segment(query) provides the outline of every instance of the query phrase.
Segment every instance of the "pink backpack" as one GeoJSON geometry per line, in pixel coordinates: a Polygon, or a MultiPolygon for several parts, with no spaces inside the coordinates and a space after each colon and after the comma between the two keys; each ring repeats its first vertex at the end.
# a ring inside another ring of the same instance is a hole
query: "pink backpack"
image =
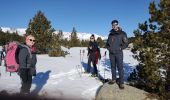
{"type": "Polygon", "coordinates": [[[9,72],[17,72],[19,67],[18,60],[19,47],[20,43],[15,41],[11,42],[10,42],[6,45],[5,46],[6,55],[5,58],[6,71],[9,72]]]}

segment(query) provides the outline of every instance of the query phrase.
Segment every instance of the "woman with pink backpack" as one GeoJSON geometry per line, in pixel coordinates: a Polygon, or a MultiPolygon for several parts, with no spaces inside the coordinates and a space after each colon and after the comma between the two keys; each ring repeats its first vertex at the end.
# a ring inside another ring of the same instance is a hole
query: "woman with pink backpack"
{"type": "Polygon", "coordinates": [[[26,36],[25,45],[24,47],[23,45],[19,52],[18,58],[19,62],[19,66],[18,73],[21,79],[22,84],[20,85],[22,85],[21,88],[20,93],[26,95],[26,94],[30,94],[30,90],[32,82],[32,76],[35,76],[36,74],[36,67],[37,59],[36,55],[35,42],[35,37],[31,35],[27,35],[29,36],[26,36]]]}

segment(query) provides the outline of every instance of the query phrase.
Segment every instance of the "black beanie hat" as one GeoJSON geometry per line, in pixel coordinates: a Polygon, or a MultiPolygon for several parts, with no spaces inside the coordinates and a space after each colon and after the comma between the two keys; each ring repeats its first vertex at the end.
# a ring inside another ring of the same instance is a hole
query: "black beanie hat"
{"type": "Polygon", "coordinates": [[[93,33],[91,36],[91,37],[95,37],[93,33]]]}
{"type": "Polygon", "coordinates": [[[111,24],[116,23],[118,24],[118,20],[113,20],[111,23],[111,24]]]}

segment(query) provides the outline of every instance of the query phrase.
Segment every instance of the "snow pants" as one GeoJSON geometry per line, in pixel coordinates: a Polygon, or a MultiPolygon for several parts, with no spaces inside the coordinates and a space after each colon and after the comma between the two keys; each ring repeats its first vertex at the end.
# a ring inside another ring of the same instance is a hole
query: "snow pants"
{"type": "Polygon", "coordinates": [[[121,51],[122,52],[114,53],[109,53],[110,61],[111,65],[112,79],[112,80],[116,80],[116,67],[118,69],[119,79],[119,84],[124,84],[124,77],[123,62],[123,52],[121,51]]]}
{"type": "Polygon", "coordinates": [[[21,91],[19,92],[24,93],[30,93],[30,90],[32,82],[32,76],[30,71],[32,70],[25,68],[21,68],[23,69],[19,69],[19,74],[21,79],[21,83],[22,87],[21,85],[21,91]]]}
{"type": "Polygon", "coordinates": [[[90,73],[91,67],[91,62],[92,62],[94,70],[92,74],[96,74],[97,75],[98,74],[97,70],[96,61],[95,53],[92,53],[89,55],[88,62],[87,72],[90,73]]]}

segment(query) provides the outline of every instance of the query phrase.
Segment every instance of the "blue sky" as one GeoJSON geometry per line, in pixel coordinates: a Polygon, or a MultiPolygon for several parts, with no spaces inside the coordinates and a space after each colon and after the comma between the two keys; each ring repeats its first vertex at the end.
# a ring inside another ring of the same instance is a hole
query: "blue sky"
{"type": "Polygon", "coordinates": [[[1,1],[0,6],[0,27],[22,28],[27,28],[28,26],[29,20],[33,18],[39,9],[40,10],[44,13],[47,18],[51,23],[52,27],[57,30],[62,30],[68,32],[72,31],[73,27],[75,27],[77,31],[77,32],[81,32],[94,33],[101,35],[106,36],[108,35],[111,28],[111,24],[110,24],[113,19],[115,19],[119,20],[120,25],[125,32],[127,33],[128,37],[134,36],[133,35],[133,31],[138,27],[138,23],[145,22],[143,21],[147,20],[150,16],[148,11],[149,3],[154,0],[0,0],[1,1]]]}

